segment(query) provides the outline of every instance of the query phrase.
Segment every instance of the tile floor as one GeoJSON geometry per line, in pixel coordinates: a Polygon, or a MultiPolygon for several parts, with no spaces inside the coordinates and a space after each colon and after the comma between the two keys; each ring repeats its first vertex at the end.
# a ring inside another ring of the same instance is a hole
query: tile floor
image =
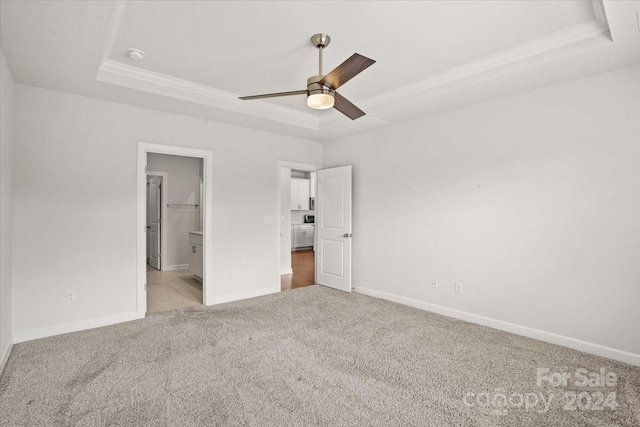
{"type": "Polygon", "coordinates": [[[193,278],[192,274],[187,270],[179,270],[162,272],[147,265],[147,314],[168,311],[202,304],[202,283],[193,278]]]}

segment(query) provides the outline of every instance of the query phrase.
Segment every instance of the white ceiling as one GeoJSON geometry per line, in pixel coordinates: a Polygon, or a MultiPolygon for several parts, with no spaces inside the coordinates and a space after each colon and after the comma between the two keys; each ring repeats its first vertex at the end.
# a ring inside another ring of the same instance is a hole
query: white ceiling
{"type": "Polygon", "coordinates": [[[36,1],[2,2],[0,43],[17,82],[272,131],[321,141],[388,123],[394,123],[640,62],[640,36],[636,14],[640,7],[640,1],[473,1],[384,2],[380,1],[305,2],[243,1],[226,2],[114,1],[78,2],[36,1]],[[329,33],[333,40],[325,52],[325,74],[356,51],[378,62],[341,88],[341,93],[369,114],[353,123],[334,110],[320,111],[307,109],[304,96],[256,101],[238,101],[236,96],[304,89],[308,77],[317,73],[317,51],[308,40],[316,32],[329,33]],[[143,49],[147,55],[143,61],[135,61],[126,56],[129,47],[143,49]]]}

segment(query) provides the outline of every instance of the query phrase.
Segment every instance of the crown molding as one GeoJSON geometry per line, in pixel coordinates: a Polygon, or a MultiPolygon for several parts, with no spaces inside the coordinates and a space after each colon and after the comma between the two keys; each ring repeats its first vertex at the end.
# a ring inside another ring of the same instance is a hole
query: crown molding
{"type": "MultiPolygon", "coordinates": [[[[397,88],[359,102],[364,109],[376,109],[381,116],[388,104],[401,103],[403,99],[419,96],[429,96],[435,93],[447,93],[459,91],[476,84],[496,79],[509,74],[547,62],[555,57],[569,55],[582,48],[580,43],[590,40],[600,40],[604,36],[611,40],[603,0],[591,0],[595,19],[585,22],[489,56],[451,69],[418,82],[397,88]]],[[[245,102],[239,99],[237,94],[173,77],[109,59],[128,0],[117,0],[106,39],[103,61],[98,70],[96,80],[181,100],[248,115],[317,131],[334,127],[344,127],[355,130],[385,125],[383,121],[372,122],[365,126],[357,126],[339,116],[321,118],[316,115],[262,101],[245,102]]]]}
{"type": "Polygon", "coordinates": [[[127,4],[127,0],[116,0],[114,8],[108,30],[103,53],[103,57],[102,62],[104,63],[108,60],[111,53],[124,12],[127,4]]]}
{"type": "MultiPolygon", "coordinates": [[[[406,85],[359,102],[363,109],[368,110],[391,103],[400,103],[404,98],[431,95],[435,92],[455,92],[475,84],[496,79],[523,69],[533,67],[549,61],[549,56],[563,48],[575,45],[577,50],[582,48],[576,45],[581,42],[599,38],[609,33],[609,27],[598,19],[595,19],[531,41],[501,52],[448,70],[417,83],[406,85]]],[[[330,118],[321,121],[321,128],[329,127],[346,123],[338,118],[330,118]]],[[[562,53],[562,57],[570,55],[575,51],[572,50],[562,53]]]]}
{"type": "Polygon", "coordinates": [[[254,116],[319,131],[319,119],[315,115],[261,101],[246,102],[239,99],[237,94],[224,91],[159,73],[111,60],[107,60],[98,69],[97,80],[103,82],[131,88],[186,101],[254,116]]]}
{"type": "Polygon", "coordinates": [[[603,25],[608,27],[609,26],[605,11],[604,2],[603,0],[591,0],[593,11],[594,11],[595,19],[603,25]]]}
{"type": "Polygon", "coordinates": [[[315,115],[261,101],[253,101],[249,103],[238,99],[239,95],[181,79],[111,60],[110,57],[127,4],[127,0],[116,0],[105,42],[102,63],[95,78],[99,81],[148,92],[181,100],[245,114],[318,131],[319,127],[319,118],[315,115]]]}

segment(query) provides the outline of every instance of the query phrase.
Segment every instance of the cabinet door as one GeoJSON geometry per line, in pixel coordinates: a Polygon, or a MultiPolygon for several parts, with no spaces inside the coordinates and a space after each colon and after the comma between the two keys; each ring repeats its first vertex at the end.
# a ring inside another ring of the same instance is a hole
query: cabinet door
{"type": "Polygon", "coordinates": [[[309,201],[310,193],[310,186],[309,184],[310,180],[306,179],[301,179],[299,183],[299,205],[301,206],[301,210],[310,210],[310,205],[309,201]]]}
{"type": "Polygon", "coordinates": [[[293,241],[292,248],[297,248],[302,247],[303,231],[299,230],[294,230],[293,235],[293,241]]]}
{"type": "Polygon", "coordinates": [[[291,210],[310,210],[309,202],[310,192],[310,188],[309,179],[296,178],[291,178],[291,210]]]}
{"type": "Polygon", "coordinates": [[[298,201],[299,197],[299,184],[297,179],[291,179],[291,193],[290,206],[290,210],[299,210],[300,208],[298,201]]]}
{"type": "Polygon", "coordinates": [[[201,278],[203,277],[203,253],[202,246],[198,245],[196,247],[197,249],[196,275],[201,278]]]}
{"type": "Polygon", "coordinates": [[[304,246],[307,247],[312,247],[313,245],[313,231],[307,230],[305,231],[304,240],[304,246]]]}

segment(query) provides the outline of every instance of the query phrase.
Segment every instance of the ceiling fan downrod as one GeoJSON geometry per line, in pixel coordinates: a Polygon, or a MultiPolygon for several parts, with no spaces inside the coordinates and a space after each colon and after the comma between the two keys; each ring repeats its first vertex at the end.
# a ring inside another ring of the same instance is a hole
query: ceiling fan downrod
{"type": "Polygon", "coordinates": [[[327,47],[330,43],[331,39],[329,35],[322,33],[312,35],[311,40],[312,44],[319,50],[319,75],[323,77],[323,49],[327,47]]]}

